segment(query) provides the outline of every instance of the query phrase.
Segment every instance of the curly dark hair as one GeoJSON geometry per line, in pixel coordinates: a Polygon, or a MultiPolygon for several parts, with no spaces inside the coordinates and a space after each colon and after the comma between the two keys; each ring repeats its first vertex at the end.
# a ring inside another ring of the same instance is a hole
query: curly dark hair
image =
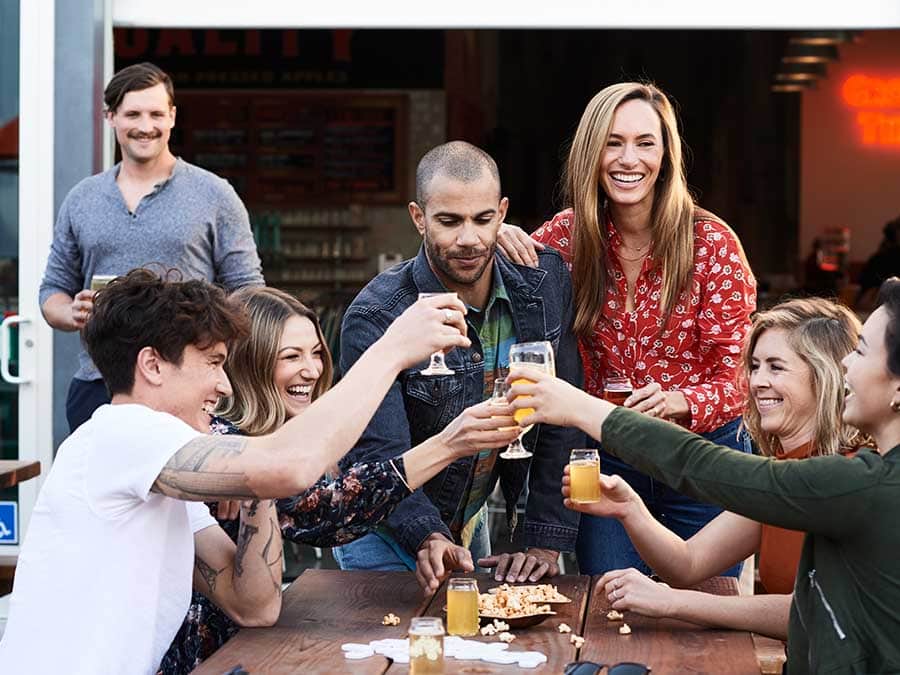
{"type": "Polygon", "coordinates": [[[131,393],[134,386],[136,360],[141,349],[151,346],[166,362],[181,365],[185,348],[189,345],[205,349],[219,342],[230,343],[248,334],[248,322],[245,312],[239,304],[230,300],[223,289],[201,280],[182,281],[180,272],[171,268],[160,275],[147,268],[138,268],[115,280],[95,294],[93,313],[82,330],[82,339],[89,354],[102,376],[111,395],[131,393]]]}

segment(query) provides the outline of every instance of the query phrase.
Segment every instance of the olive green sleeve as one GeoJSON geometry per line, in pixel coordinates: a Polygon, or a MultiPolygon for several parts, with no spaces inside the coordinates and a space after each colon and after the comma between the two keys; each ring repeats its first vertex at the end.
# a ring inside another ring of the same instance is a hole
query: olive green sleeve
{"type": "Polygon", "coordinates": [[[746,454],[711,442],[676,425],[619,407],[609,415],[602,427],[603,449],[680,492],[699,500],[717,504],[730,511],[756,520],[791,529],[837,536],[850,532],[874,505],[865,492],[882,481],[884,466],[878,453],[864,452],[852,459],[839,456],[817,457],[800,460],[779,460],[746,454]]]}

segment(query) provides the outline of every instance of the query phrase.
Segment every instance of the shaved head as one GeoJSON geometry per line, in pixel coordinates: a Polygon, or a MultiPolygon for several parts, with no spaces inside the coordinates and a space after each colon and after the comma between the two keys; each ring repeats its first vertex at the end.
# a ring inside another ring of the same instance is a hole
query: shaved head
{"type": "Polygon", "coordinates": [[[493,158],[478,147],[463,141],[453,141],[435,147],[423,156],[418,165],[416,172],[416,201],[423,209],[428,199],[430,184],[435,176],[442,175],[466,183],[476,182],[487,171],[496,182],[498,201],[501,194],[499,173],[497,165],[493,158]]]}

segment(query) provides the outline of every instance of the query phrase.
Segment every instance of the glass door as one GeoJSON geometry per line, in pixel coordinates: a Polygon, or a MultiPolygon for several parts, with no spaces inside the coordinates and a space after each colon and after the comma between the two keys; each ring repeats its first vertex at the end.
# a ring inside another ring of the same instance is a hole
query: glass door
{"type": "MultiPolygon", "coordinates": [[[[53,80],[54,0],[0,0],[0,315],[0,459],[40,461],[43,476],[49,471],[52,458],[52,335],[38,308],[38,287],[52,235],[53,215],[53,80]]],[[[0,492],[0,566],[14,564],[42,480],[41,476],[0,492]]]]}

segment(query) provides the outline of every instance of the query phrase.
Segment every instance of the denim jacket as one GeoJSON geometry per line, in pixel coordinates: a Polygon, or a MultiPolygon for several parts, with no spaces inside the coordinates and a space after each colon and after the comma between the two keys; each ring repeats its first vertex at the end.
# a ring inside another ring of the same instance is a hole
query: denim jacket
{"type": "MultiPolygon", "coordinates": [[[[438,433],[466,408],[483,401],[483,355],[477,332],[470,324],[468,334],[473,344],[467,349],[456,348],[446,356],[446,363],[456,374],[444,376],[421,376],[425,362],[400,373],[354,449],[342,460],[342,464],[397,456],[438,433]]],[[[535,453],[531,460],[497,460],[491,485],[499,478],[511,531],[516,526],[515,506],[528,478],[529,494],[525,515],[525,545],[562,551],[574,549],[580,515],[563,507],[559,483],[571,449],[584,444],[584,434],[577,430],[541,424],[525,438],[525,445],[535,453]]],[[[582,384],[581,360],[572,330],[572,294],[570,276],[558,252],[548,249],[539,253],[539,268],[517,266],[498,254],[493,261],[493,274],[500,274],[510,299],[517,342],[550,341],[555,349],[557,375],[578,387],[582,384]]],[[[346,372],[360,356],[421,293],[445,291],[432,270],[422,247],[417,256],[378,275],[361,291],[345,313],[342,327],[341,372],[346,372]]],[[[475,458],[467,457],[456,461],[399,504],[386,523],[395,539],[413,556],[425,538],[436,532],[453,539],[447,524],[465,499],[475,458]]]]}

